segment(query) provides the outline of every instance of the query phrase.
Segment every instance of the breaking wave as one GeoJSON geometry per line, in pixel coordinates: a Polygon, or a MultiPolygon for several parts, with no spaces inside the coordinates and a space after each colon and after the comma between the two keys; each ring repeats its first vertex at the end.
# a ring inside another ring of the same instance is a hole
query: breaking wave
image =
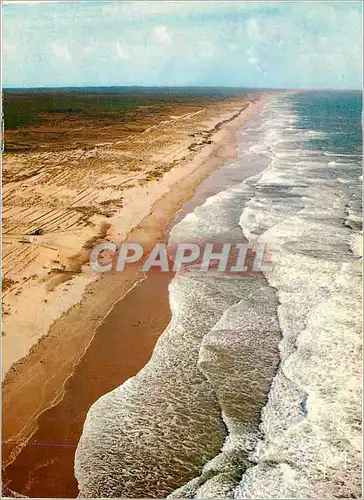
{"type": "MultiPolygon", "coordinates": [[[[350,250],[350,241],[361,228],[359,176],[361,141],[357,138],[349,144],[343,132],[344,140],[338,139],[343,125],[340,120],[334,121],[332,116],[330,123],[321,123],[327,141],[311,145],[311,155],[301,154],[297,162],[297,151],[304,151],[307,145],[301,132],[293,135],[298,139],[291,157],[292,142],[286,131],[272,147],[275,159],[261,177],[254,196],[248,203],[241,216],[240,223],[247,238],[258,236],[269,244],[275,268],[267,281],[278,290],[280,305],[278,311],[283,337],[280,347],[281,363],[262,416],[263,437],[251,458],[258,464],[246,471],[234,493],[235,498],[359,498],[361,494],[361,337],[361,266],[350,250]],[[335,149],[350,147],[352,154],[329,153],[340,161],[328,163],[326,149],[335,133],[335,149]]],[[[292,104],[300,114],[300,122],[305,112],[307,122],[321,103],[302,95],[296,97],[292,104]]],[[[355,113],[347,118],[353,133],[360,132],[360,102],[355,113]]],[[[344,96],[331,96],[337,106],[344,108],[348,103],[344,96]]]]}
{"type": "Polygon", "coordinates": [[[267,105],[259,117],[239,134],[239,159],[227,168],[236,170],[233,183],[187,215],[170,232],[170,243],[199,240],[212,242],[261,240],[268,243],[274,270],[266,275],[235,276],[202,272],[192,267],[176,275],[169,287],[172,320],[157,342],[151,360],[138,374],[96,402],[89,411],[76,455],[75,470],[81,497],[261,498],[305,498],[360,497],[361,436],[359,427],[361,419],[361,338],[360,265],[354,243],[360,235],[360,129],[357,137],[357,114],[360,107],[351,94],[323,96],[319,94],[304,93],[280,98],[267,105]]]}

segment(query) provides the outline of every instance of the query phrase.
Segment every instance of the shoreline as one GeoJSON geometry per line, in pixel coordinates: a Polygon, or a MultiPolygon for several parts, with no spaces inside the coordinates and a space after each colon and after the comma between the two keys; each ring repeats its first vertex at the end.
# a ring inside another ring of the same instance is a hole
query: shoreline
{"type": "MultiPolygon", "coordinates": [[[[142,278],[137,269],[128,269],[120,280],[120,273],[108,274],[88,285],[79,304],[73,307],[51,326],[50,330],[31,350],[28,356],[17,363],[12,367],[5,378],[3,386],[3,412],[5,416],[3,434],[4,443],[3,458],[5,467],[14,461],[16,457],[37,428],[37,419],[48,410],[55,407],[62,399],[65,393],[65,388],[92,343],[98,328],[102,326],[117,305],[134,290],[135,286],[142,278]],[[72,342],[72,353],[67,347],[67,341],[72,342]],[[52,367],[53,377],[49,378],[50,372],[48,366],[52,367]],[[27,379],[26,388],[21,384],[27,379]],[[55,373],[54,367],[59,368],[55,373]],[[58,342],[61,337],[63,342],[58,342]]],[[[167,174],[179,179],[167,186],[167,192],[154,203],[149,213],[136,228],[130,231],[128,239],[150,245],[163,239],[165,227],[187,199],[191,198],[197,187],[210,173],[221,166],[225,160],[233,160],[236,153],[236,131],[257,114],[270,95],[265,94],[250,104],[231,120],[221,126],[213,135],[214,142],[203,147],[187,165],[178,166],[167,174]],[[178,192],[172,187],[178,184],[178,192]],[[179,178],[176,170],[181,171],[179,178]]],[[[136,373],[134,368],[134,373],[129,373],[126,379],[136,373]]]]}
{"type": "MultiPolygon", "coordinates": [[[[341,221],[350,221],[348,210],[358,196],[360,165],[351,156],[360,157],[358,142],[349,152],[345,140],[338,139],[338,152],[331,152],[320,146],[312,147],[311,138],[326,133],[327,122],[312,127],[305,121],[305,96],[298,96],[289,107],[284,95],[265,111],[262,120],[258,119],[262,132],[268,166],[257,179],[252,176],[248,196],[239,200],[239,189],[231,189],[238,196],[237,213],[235,199],[218,195],[196,209],[195,221],[187,219],[175,228],[176,238],[215,234],[225,207],[249,241],[256,235],[269,243],[275,265],[273,272],[266,275],[271,291],[277,290],[279,334],[275,344],[280,344],[280,364],[265,393],[266,398],[256,422],[262,432],[254,446],[245,449],[246,435],[247,402],[250,398],[244,383],[253,383],[255,400],[257,379],[243,359],[248,359],[256,370],[257,355],[263,355],[263,368],[267,366],[261,343],[256,349],[249,341],[250,357],[244,349],[232,349],[233,341],[222,334],[232,318],[240,330],[246,320],[255,339],[267,337],[255,334],[265,330],[261,321],[252,330],[248,312],[250,306],[255,318],[264,299],[252,304],[252,294],[246,294],[248,303],[240,302],[240,319],[235,310],[224,307],[224,316],[208,323],[218,299],[209,310],[211,294],[204,294],[200,287],[204,279],[194,288],[189,279],[174,279],[169,293],[174,317],[154,349],[152,359],[137,375],[96,402],[88,412],[82,436],[77,448],[75,468],[82,496],[129,497],[138,496],[163,497],[173,491],[172,496],[225,496],[258,496],[274,489],[277,499],[291,491],[291,496],[328,497],[338,490],[343,498],[360,494],[360,430],[357,426],[360,400],[360,318],[356,313],[360,308],[360,264],[348,248],[357,227],[341,221]],[[196,471],[180,480],[179,471],[188,463],[195,450],[209,452],[210,463],[203,457],[196,471]],[[196,390],[201,370],[213,387],[219,403],[215,406],[208,401],[209,384],[200,391],[196,390]],[[219,435],[219,420],[214,421],[215,414],[222,415],[229,431],[225,443],[215,444],[213,438],[219,435]],[[222,375],[226,372],[232,385],[235,378],[231,371],[236,355],[243,371],[237,368],[239,385],[232,388],[222,375]],[[252,451],[254,459],[240,468],[243,450],[252,451]],[[266,136],[267,124],[273,124],[273,136],[266,136]],[[333,169],[327,155],[336,160],[339,171],[333,169]],[[291,130],[292,108],[296,111],[295,127],[291,130]],[[298,446],[309,435],[310,447],[298,446]],[[297,149],[302,162],[297,172],[297,149]],[[237,421],[228,418],[230,408],[237,421]],[[281,478],[285,467],[290,476],[281,478]],[[204,420],[205,414],[211,421],[211,427],[204,420]],[[298,144],[291,145],[292,133],[298,144]],[[323,236],[318,242],[315,236],[319,233],[323,236]],[[279,458],[272,462],[272,455],[279,458]]],[[[228,168],[215,171],[202,185],[211,185],[213,177],[226,175],[228,168]]],[[[338,115],[338,126],[327,132],[331,138],[342,130],[338,115]]],[[[263,318],[273,318],[264,307],[263,318]]],[[[310,112],[315,117],[315,99],[310,112]]],[[[215,289],[221,293],[221,283],[215,289]]],[[[238,340],[245,338],[238,332],[238,340]]],[[[226,227],[231,227],[227,216],[226,227]]],[[[218,234],[225,234],[225,227],[218,234]]]]}
{"type": "MultiPolygon", "coordinates": [[[[117,124],[108,131],[111,142],[94,144],[92,150],[87,142],[74,151],[71,133],[68,151],[13,153],[6,153],[3,159],[4,181],[3,242],[3,328],[2,332],[3,354],[2,372],[4,376],[13,364],[27,356],[33,346],[63,314],[80,302],[87,286],[97,278],[88,265],[90,249],[98,242],[107,239],[120,242],[149,215],[154,204],[178,184],[181,178],[197,167],[196,158],[205,158],[202,150],[208,154],[211,136],[249,104],[257,99],[257,95],[249,94],[239,99],[197,105],[198,112],[179,114],[189,108],[173,108],[177,115],[170,115],[165,111],[152,119],[140,118],[140,126],[147,127],[120,140],[117,124]]],[[[36,129],[46,145],[52,146],[52,138],[41,130],[36,129]]]]}

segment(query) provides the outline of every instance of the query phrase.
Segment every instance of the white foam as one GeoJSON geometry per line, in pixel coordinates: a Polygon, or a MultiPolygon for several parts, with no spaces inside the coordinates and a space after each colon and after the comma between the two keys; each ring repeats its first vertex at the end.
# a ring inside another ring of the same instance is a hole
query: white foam
{"type": "Polygon", "coordinates": [[[239,279],[201,274],[193,269],[175,277],[170,286],[171,323],[158,341],[151,360],[139,374],[102,398],[90,409],[76,456],[76,473],[83,496],[156,497],[189,498],[323,498],[359,496],[360,450],[360,325],[360,264],[349,248],[355,232],[344,224],[350,200],[355,211],[356,155],[344,155],[349,161],[335,159],[341,155],[311,149],[308,144],[312,137],[324,137],[320,131],[301,129],[290,97],[268,104],[242,137],[236,169],[259,156],[267,170],[211,197],[172,229],[170,242],[201,240],[219,241],[246,238],[267,241],[275,268],[266,276],[271,286],[261,277],[239,279]],[[272,383],[279,339],[280,366],[272,383]],[[278,326],[276,294],[273,286],[278,292],[278,326]],[[260,416],[268,391],[269,399],[260,416]]]}
{"type": "MultiPolygon", "coordinates": [[[[216,475],[221,480],[225,469],[230,469],[234,477],[238,463],[241,471],[245,470],[246,458],[240,456],[243,450],[246,456],[256,442],[260,409],[268,392],[278,358],[277,346],[280,334],[275,314],[276,304],[275,293],[261,276],[260,282],[230,276],[210,275],[191,269],[174,277],[168,289],[172,319],[168,327],[159,338],[151,359],[138,374],[115,390],[99,399],[89,410],[75,458],[75,472],[82,496],[91,497],[164,497],[174,489],[175,485],[201,474],[197,481],[192,480],[183,487],[184,492],[195,490],[216,475]],[[247,375],[259,364],[259,377],[250,383],[247,375]],[[235,397],[238,389],[244,383],[244,390],[239,399],[235,397]],[[260,404],[252,404],[254,396],[260,404]]],[[[171,230],[170,243],[199,240],[218,241],[244,240],[239,223],[241,208],[253,194],[252,186],[259,180],[258,174],[206,200],[202,206],[197,207],[171,230]]],[[[240,161],[241,178],[247,177],[240,161]]],[[[229,488],[233,488],[237,482],[230,479],[229,488]]],[[[257,155],[250,150],[249,158],[257,155]]]]}
{"type": "MultiPolygon", "coordinates": [[[[279,291],[279,319],[283,334],[281,345],[281,364],[270,393],[269,401],[263,412],[262,428],[264,436],[251,458],[258,463],[246,472],[235,492],[235,498],[323,498],[360,496],[361,456],[361,437],[359,425],[361,418],[361,338],[361,287],[360,264],[348,254],[348,231],[342,223],[349,194],[345,186],[351,182],[339,183],[328,175],[329,170],[307,163],[298,169],[292,168],[282,172],[280,162],[276,160],[260,179],[256,195],[247,205],[240,220],[245,234],[248,238],[258,235],[269,243],[274,269],[267,279],[279,291]],[[282,183],[282,175],[291,181],[292,193],[298,196],[284,207],[286,200],[260,196],[259,187],[282,183]]],[[[283,158],[294,157],[295,153],[287,152],[283,158]]],[[[322,152],[317,151],[318,160],[322,152]]],[[[334,156],[355,156],[331,154],[334,156]]]]}

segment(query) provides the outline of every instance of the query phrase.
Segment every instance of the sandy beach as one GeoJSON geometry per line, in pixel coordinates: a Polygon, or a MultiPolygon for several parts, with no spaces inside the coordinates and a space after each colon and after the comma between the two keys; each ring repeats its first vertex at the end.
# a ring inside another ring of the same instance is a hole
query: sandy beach
{"type": "Polygon", "coordinates": [[[214,135],[214,142],[220,140],[216,134],[225,122],[240,114],[248,104],[248,99],[235,99],[210,103],[173,105],[163,111],[153,111],[146,117],[143,108],[124,130],[110,120],[101,129],[95,118],[84,121],[80,118],[42,125],[32,126],[24,132],[17,130],[5,131],[6,150],[3,159],[4,182],[3,193],[3,272],[4,276],[3,297],[3,376],[13,364],[27,355],[30,349],[49,329],[55,320],[80,301],[87,286],[96,278],[87,265],[90,248],[99,240],[108,239],[118,242],[123,241],[130,232],[148,216],[153,205],[173,188],[185,175],[189,175],[213,150],[213,144],[206,148],[214,135]],[[65,145],[65,133],[69,143],[65,145]],[[33,305],[29,309],[29,297],[33,305]],[[24,146],[30,150],[23,152],[24,146]]]}
{"type": "MultiPolygon", "coordinates": [[[[192,116],[159,125],[169,136],[163,147],[151,146],[141,150],[158,164],[169,165],[155,180],[148,170],[149,181],[134,183],[122,190],[123,206],[107,217],[93,214],[92,222],[64,237],[53,233],[29,236],[28,246],[37,248],[38,255],[25,270],[38,276],[34,279],[25,279],[19,294],[13,289],[4,299],[5,307],[15,308],[18,314],[5,316],[3,343],[4,368],[6,373],[3,385],[3,460],[6,468],[4,479],[11,489],[29,496],[76,496],[77,488],[73,473],[73,456],[87,409],[98,397],[137,373],[149,358],[158,337],[168,323],[170,316],[167,289],[171,275],[151,273],[146,280],[137,267],[130,267],[124,272],[94,276],[87,265],[89,250],[80,241],[94,242],[105,239],[117,242],[126,240],[143,243],[147,247],[165,239],[168,223],[185,201],[191,198],[196,188],[209,173],[235,157],[236,131],[256,115],[270,94],[230,102],[216,103],[207,111],[194,112],[192,116]],[[50,253],[57,255],[60,267],[50,278],[50,270],[41,259],[50,253]],[[193,141],[202,128],[209,131],[197,145],[193,141]],[[97,377],[98,362],[107,375],[97,377]],[[32,309],[27,307],[32,296],[32,309]]],[[[97,150],[107,154],[109,146],[98,145],[97,150]]],[[[129,173],[135,180],[141,173],[129,173]]],[[[13,245],[25,245],[17,240],[13,245]]],[[[94,192],[98,183],[93,181],[94,192]]]]}

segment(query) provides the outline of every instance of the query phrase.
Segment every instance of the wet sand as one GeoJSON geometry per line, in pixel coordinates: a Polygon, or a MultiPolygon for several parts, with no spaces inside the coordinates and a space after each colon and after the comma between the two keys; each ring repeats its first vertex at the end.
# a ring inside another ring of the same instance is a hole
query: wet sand
{"type": "Polygon", "coordinates": [[[171,273],[161,273],[157,271],[150,274],[148,278],[134,287],[125,297],[117,303],[97,331],[95,336],[83,358],[76,368],[74,373],[65,386],[65,395],[59,404],[43,413],[38,420],[38,429],[16,460],[6,471],[5,480],[10,488],[30,497],[74,498],[78,495],[77,483],[73,473],[73,463],[75,450],[81,433],[87,410],[100,395],[110,391],[139,371],[149,359],[158,336],[166,327],[170,318],[168,299],[168,284],[171,278],[171,273]]]}
{"type": "MultiPolygon", "coordinates": [[[[148,360],[157,339],[169,322],[168,289],[171,274],[149,273],[147,278],[128,292],[142,277],[136,268],[131,268],[121,276],[111,272],[89,287],[82,301],[53,325],[50,333],[32,350],[31,354],[24,362],[17,365],[5,382],[3,412],[4,457],[7,465],[4,476],[4,484],[12,490],[33,497],[76,497],[77,487],[73,474],[73,457],[87,411],[95,400],[138,372],[148,360]],[[66,372],[70,377],[63,387],[66,372]],[[48,409],[53,398],[53,408],[48,409]],[[105,319],[105,312],[110,311],[105,319]],[[27,445],[23,447],[31,435],[27,445]]],[[[251,113],[241,116],[225,126],[220,140],[202,160],[200,169],[194,171],[179,184],[179,189],[170,192],[154,205],[152,213],[130,234],[129,239],[150,244],[164,239],[164,229],[175,213],[193,193],[204,177],[223,164],[225,159],[234,159],[236,143],[235,131],[260,110],[261,103],[256,104],[251,113]]]]}

